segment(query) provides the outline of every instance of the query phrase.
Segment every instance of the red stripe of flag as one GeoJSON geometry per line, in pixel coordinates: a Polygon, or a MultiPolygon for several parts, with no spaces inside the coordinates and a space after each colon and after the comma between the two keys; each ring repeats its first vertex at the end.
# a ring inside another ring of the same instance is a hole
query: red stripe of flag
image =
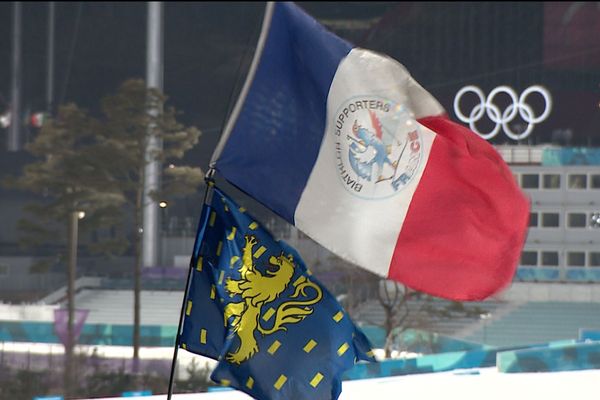
{"type": "Polygon", "coordinates": [[[469,130],[443,117],[429,117],[418,120],[421,124],[435,132],[436,136],[421,180],[413,197],[393,254],[388,277],[400,281],[417,290],[423,289],[432,295],[460,300],[481,300],[497,292],[508,285],[513,277],[525,239],[529,215],[529,201],[517,185],[511,171],[498,153],[491,145],[469,130]]]}

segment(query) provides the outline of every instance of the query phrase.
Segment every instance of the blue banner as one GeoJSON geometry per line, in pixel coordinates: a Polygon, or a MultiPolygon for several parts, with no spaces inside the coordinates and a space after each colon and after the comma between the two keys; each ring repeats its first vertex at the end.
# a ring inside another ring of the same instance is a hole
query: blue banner
{"type": "Polygon", "coordinates": [[[594,148],[562,148],[560,149],[544,149],[542,155],[542,165],[546,166],[569,165],[600,165],[600,149],[594,148]]]}

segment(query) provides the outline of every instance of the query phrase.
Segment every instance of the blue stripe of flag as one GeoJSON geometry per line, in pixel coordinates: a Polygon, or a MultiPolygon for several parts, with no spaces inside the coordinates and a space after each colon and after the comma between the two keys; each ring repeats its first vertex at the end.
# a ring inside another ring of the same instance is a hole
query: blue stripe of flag
{"type": "Polygon", "coordinates": [[[264,204],[291,223],[294,223],[294,213],[317,157],[325,129],[327,96],[338,65],[352,48],[350,44],[329,32],[293,3],[276,3],[266,43],[254,79],[232,132],[216,164],[216,168],[228,181],[264,204]]]}

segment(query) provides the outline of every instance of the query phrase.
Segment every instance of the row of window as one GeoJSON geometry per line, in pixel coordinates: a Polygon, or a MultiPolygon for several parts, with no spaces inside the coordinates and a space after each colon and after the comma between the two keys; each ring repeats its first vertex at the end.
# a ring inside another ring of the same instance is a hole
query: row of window
{"type": "MultiPolygon", "coordinates": [[[[515,177],[523,189],[536,189],[557,190],[562,188],[562,175],[549,173],[545,174],[523,173],[515,177]]],[[[584,173],[574,173],[566,175],[567,188],[571,190],[600,189],[600,174],[592,173],[588,174],[584,173]]]]}
{"type": "MultiPolygon", "coordinates": [[[[522,252],[521,259],[521,266],[533,266],[556,267],[560,265],[559,251],[545,250],[526,250],[522,252]]],[[[594,251],[586,252],[582,251],[567,251],[566,254],[565,265],[568,267],[600,267],[600,251],[594,251]]]]}
{"type": "MultiPolygon", "coordinates": [[[[569,228],[600,228],[600,212],[566,212],[566,226],[569,228]]],[[[548,211],[550,212],[530,212],[529,227],[557,228],[560,227],[560,213],[548,211]]]]}

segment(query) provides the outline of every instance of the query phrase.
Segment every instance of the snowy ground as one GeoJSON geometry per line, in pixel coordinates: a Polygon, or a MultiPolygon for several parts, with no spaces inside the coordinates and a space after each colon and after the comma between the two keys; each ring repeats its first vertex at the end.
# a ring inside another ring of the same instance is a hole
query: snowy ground
{"type": "MultiPolygon", "coordinates": [[[[494,367],[475,370],[460,370],[449,372],[349,381],[343,382],[343,390],[339,400],[359,400],[370,399],[374,400],[391,399],[448,400],[535,400],[600,400],[600,370],[594,370],[542,373],[499,373],[494,367]]],[[[239,391],[223,391],[219,392],[179,395],[174,395],[173,400],[190,400],[194,399],[211,400],[248,400],[252,398],[239,391]]],[[[144,400],[166,400],[165,395],[143,397],[144,400]]]]}
{"type": "MultiPolygon", "coordinates": [[[[339,400],[383,400],[390,399],[415,400],[600,400],[600,369],[578,371],[543,373],[500,373],[493,367],[491,368],[463,370],[426,374],[419,374],[395,377],[347,381],[343,382],[343,390],[339,400]]],[[[9,352],[22,352],[36,354],[62,353],[62,345],[53,345],[25,343],[3,343],[0,349],[9,352]]],[[[172,400],[250,400],[250,397],[239,391],[227,391],[180,395],[174,395],[172,400]]],[[[114,357],[131,357],[130,348],[114,346],[80,346],[78,350],[90,352],[95,347],[98,351],[98,355],[109,358],[114,357]]],[[[141,358],[171,360],[173,348],[142,348],[141,358]]],[[[185,368],[191,360],[214,363],[214,361],[183,351],[179,351],[180,373],[184,372],[185,368]]],[[[166,400],[166,394],[139,398],[146,400],[166,400]]],[[[119,398],[109,398],[115,400],[119,398]]]]}

